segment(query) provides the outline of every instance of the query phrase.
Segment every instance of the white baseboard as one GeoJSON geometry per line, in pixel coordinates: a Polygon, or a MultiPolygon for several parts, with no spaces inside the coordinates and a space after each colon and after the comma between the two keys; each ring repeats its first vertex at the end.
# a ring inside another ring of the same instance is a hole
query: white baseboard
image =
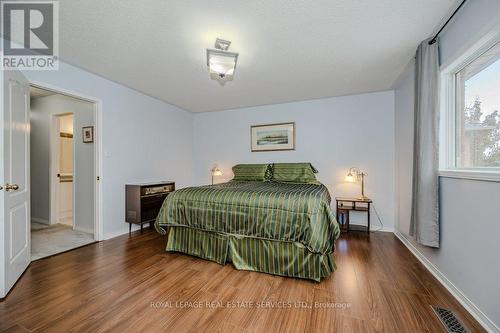
{"type": "MultiPolygon", "coordinates": [[[[128,225],[127,228],[125,231],[117,231],[105,234],[104,236],[104,240],[108,240],[112,238],[118,237],[129,233],[128,229],[128,225]]],[[[140,230],[140,225],[137,225],[133,224],[132,227],[132,232],[139,230],[140,230]]]]}
{"type": "Polygon", "coordinates": [[[90,234],[94,234],[94,233],[93,229],[85,228],[74,226],[73,229],[74,230],[87,233],[90,234]]]}
{"type": "Polygon", "coordinates": [[[387,232],[394,233],[394,228],[390,226],[384,226],[383,228],[379,230],[377,229],[373,229],[370,231],[375,232],[387,232]]]}
{"type": "MultiPolygon", "coordinates": [[[[392,233],[394,232],[394,228],[391,226],[385,226],[381,229],[378,228],[380,227],[375,227],[371,226],[370,229],[371,232],[388,232],[392,233]]],[[[354,226],[356,229],[356,226],[363,227],[364,227],[366,231],[366,223],[365,225],[361,224],[356,224],[350,223],[350,226],[354,226]]]]}
{"type": "Polygon", "coordinates": [[[489,332],[500,332],[500,328],[490,319],[458,288],[430,261],[425,256],[416,246],[401,233],[398,230],[393,232],[410,251],[425,267],[457,300],[479,323],[485,329],[489,332]]]}
{"type": "Polygon", "coordinates": [[[43,224],[50,225],[50,222],[48,220],[34,217],[31,217],[31,221],[43,224]]]}
{"type": "Polygon", "coordinates": [[[103,240],[108,240],[125,234],[128,233],[128,229],[126,232],[122,231],[107,233],[104,235],[103,240]]]}

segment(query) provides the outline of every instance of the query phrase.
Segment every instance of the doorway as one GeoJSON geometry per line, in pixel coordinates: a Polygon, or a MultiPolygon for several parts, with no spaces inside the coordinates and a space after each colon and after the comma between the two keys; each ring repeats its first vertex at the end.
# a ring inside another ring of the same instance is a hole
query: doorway
{"type": "MultiPolygon", "coordinates": [[[[2,248],[0,262],[4,263],[0,273],[0,299],[4,298],[15,284],[32,261],[31,254],[31,205],[41,207],[42,212],[45,208],[50,214],[50,205],[55,204],[55,200],[50,199],[52,191],[32,201],[31,194],[31,171],[42,173],[41,182],[55,183],[49,179],[56,178],[56,174],[41,168],[32,168],[31,143],[32,129],[30,117],[36,115],[30,111],[30,88],[40,88],[40,93],[46,96],[57,94],[92,104],[92,112],[87,112],[94,124],[93,132],[87,129],[85,136],[86,142],[90,137],[94,140],[92,148],[94,152],[93,159],[93,164],[89,169],[94,178],[84,185],[91,188],[94,201],[92,206],[82,209],[93,216],[93,232],[94,240],[98,241],[103,238],[102,207],[101,201],[102,193],[102,187],[99,176],[102,168],[102,146],[100,125],[102,121],[102,101],[93,97],[42,82],[30,81],[19,71],[0,71],[0,82],[4,99],[0,105],[0,152],[2,152],[2,163],[0,163],[0,221],[0,244],[2,248]]],[[[73,194],[73,218],[76,226],[81,206],[74,195],[84,193],[77,189],[73,194]]],[[[51,154],[50,145],[46,144],[43,149],[33,150],[40,155],[34,154],[33,159],[44,158],[51,154]]],[[[75,126],[74,131],[74,144],[83,136],[83,129],[75,126]]],[[[78,180],[80,172],[76,168],[79,164],[75,153],[74,162],[74,179],[78,180]]],[[[64,251],[75,246],[73,243],[70,247],[58,249],[58,251],[64,251]]],[[[42,97],[33,92],[33,97],[42,97]]],[[[45,220],[45,225],[49,224],[51,220],[45,220]]],[[[59,113],[72,113],[67,110],[59,113]]],[[[42,142],[47,142],[45,135],[42,142]]]]}
{"type": "Polygon", "coordinates": [[[94,230],[95,206],[95,143],[93,135],[94,121],[94,103],[38,87],[30,87],[30,138],[31,232],[31,261],[50,256],[92,243],[96,239],[94,230]]]}

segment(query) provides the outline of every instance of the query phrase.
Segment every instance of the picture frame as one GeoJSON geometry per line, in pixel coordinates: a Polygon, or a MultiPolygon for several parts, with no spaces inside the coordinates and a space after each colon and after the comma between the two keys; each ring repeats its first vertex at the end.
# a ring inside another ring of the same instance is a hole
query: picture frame
{"type": "Polygon", "coordinates": [[[278,123],[258,125],[251,125],[251,152],[280,151],[295,150],[295,122],[289,122],[285,123],[278,123]]]}
{"type": "Polygon", "coordinates": [[[93,143],[94,141],[94,126],[85,126],[87,127],[82,127],[82,135],[83,143],[93,143]]]}

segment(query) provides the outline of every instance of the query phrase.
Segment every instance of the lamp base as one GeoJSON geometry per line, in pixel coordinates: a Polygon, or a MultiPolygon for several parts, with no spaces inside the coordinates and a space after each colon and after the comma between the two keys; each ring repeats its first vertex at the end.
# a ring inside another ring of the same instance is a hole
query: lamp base
{"type": "Polygon", "coordinates": [[[368,198],[370,197],[364,196],[366,195],[362,195],[357,198],[360,200],[366,201],[371,199],[368,198]]]}

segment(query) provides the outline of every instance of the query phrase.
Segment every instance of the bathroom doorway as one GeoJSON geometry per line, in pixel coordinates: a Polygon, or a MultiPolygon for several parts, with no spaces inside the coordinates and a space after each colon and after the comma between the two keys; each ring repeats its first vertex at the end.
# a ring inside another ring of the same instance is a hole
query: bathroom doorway
{"type": "Polygon", "coordinates": [[[95,188],[94,161],[95,153],[93,133],[94,123],[94,103],[36,87],[30,87],[30,131],[31,237],[31,260],[37,260],[94,242],[94,195],[95,188]]]}

